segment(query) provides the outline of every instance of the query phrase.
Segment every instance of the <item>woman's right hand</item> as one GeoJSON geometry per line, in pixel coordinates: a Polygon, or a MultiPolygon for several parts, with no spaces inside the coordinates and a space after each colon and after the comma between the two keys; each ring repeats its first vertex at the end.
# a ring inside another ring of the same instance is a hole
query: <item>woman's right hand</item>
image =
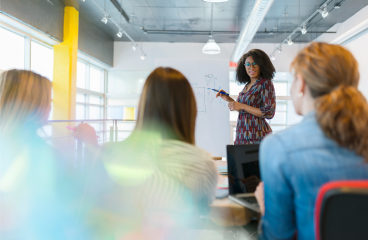
{"type": "Polygon", "coordinates": [[[97,137],[96,136],[96,132],[94,128],[88,124],[84,123],[77,125],[76,128],[77,129],[76,131],[72,133],[72,136],[77,139],[82,141],[83,142],[88,145],[98,145],[97,137]]]}
{"type": "Polygon", "coordinates": [[[225,101],[230,102],[234,101],[232,98],[227,95],[226,95],[227,93],[222,89],[216,94],[216,98],[219,97],[220,97],[225,101]],[[226,93],[226,94],[222,94],[222,93],[226,93]]]}

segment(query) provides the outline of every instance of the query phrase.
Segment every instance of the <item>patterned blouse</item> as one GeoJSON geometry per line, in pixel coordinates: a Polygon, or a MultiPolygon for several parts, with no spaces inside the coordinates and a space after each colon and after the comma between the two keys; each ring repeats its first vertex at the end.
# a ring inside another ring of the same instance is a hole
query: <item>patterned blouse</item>
{"type": "Polygon", "coordinates": [[[261,141],[267,134],[272,133],[272,129],[266,121],[265,119],[271,119],[274,117],[276,105],[276,100],[274,86],[271,80],[259,78],[255,83],[250,90],[244,93],[245,86],[242,92],[240,92],[238,97],[236,101],[260,109],[262,113],[262,117],[258,117],[254,115],[243,110],[239,111],[239,114],[237,122],[236,134],[236,138],[233,145],[244,145],[249,144],[260,143],[261,141]]]}

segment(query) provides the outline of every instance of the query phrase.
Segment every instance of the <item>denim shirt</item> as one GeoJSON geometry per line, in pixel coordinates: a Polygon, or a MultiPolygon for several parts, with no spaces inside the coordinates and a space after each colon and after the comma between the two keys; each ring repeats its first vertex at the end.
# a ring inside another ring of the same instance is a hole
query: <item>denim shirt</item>
{"type": "Polygon", "coordinates": [[[322,185],[328,182],[338,180],[347,180],[368,179],[368,164],[364,162],[363,158],[357,155],[352,151],[341,147],[335,142],[327,137],[323,132],[316,120],[316,115],[314,111],[304,117],[302,122],[280,133],[268,136],[264,140],[261,144],[260,151],[260,160],[261,176],[264,183],[265,203],[265,213],[260,226],[260,239],[293,239],[296,231],[298,240],[315,240],[314,213],[315,201],[319,190],[322,185]]]}

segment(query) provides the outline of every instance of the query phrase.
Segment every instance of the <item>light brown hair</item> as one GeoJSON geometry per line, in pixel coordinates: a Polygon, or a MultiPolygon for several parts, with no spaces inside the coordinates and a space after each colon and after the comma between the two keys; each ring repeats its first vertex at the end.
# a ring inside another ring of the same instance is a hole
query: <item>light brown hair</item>
{"type": "Polygon", "coordinates": [[[196,102],[194,94],[190,84],[183,74],[176,70],[171,68],[163,68],[161,67],[154,70],[148,77],[145,83],[139,103],[138,110],[137,125],[136,129],[143,130],[152,130],[161,131],[164,138],[180,140],[191,144],[195,144],[195,126],[197,111],[196,102]]]}
{"type": "Polygon", "coordinates": [[[12,70],[3,72],[0,76],[0,134],[5,136],[13,133],[27,126],[40,127],[46,122],[43,121],[47,120],[48,112],[50,108],[51,100],[51,92],[52,84],[48,79],[31,71],[23,70],[12,70]]]}
{"type": "Polygon", "coordinates": [[[309,88],[312,96],[315,100],[315,104],[317,120],[323,131],[329,138],[335,141],[341,146],[354,151],[368,160],[368,105],[366,100],[362,94],[357,88],[359,81],[358,63],[352,54],[347,50],[341,46],[314,42],[298,53],[291,66],[295,69],[296,74],[300,74],[309,88]]]}

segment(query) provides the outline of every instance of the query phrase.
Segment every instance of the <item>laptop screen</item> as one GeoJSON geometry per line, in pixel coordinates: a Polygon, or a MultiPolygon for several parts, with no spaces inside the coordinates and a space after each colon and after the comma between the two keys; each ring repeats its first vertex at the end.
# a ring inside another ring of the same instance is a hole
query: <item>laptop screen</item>
{"type": "Polygon", "coordinates": [[[253,144],[251,145],[228,145],[227,148],[228,179],[229,181],[229,194],[231,195],[245,193],[254,193],[255,189],[260,181],[259,158],[259,144],[253,144]]]}

